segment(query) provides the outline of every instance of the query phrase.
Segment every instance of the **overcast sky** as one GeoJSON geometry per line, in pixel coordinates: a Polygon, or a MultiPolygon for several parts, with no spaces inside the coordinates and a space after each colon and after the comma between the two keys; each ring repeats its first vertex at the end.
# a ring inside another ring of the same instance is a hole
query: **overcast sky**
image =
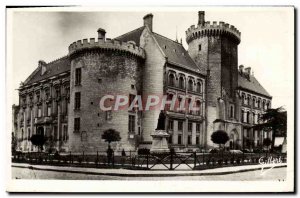
{"type": "MultiPolygon", "coordinates": [[[[81,39],[97,37],[97,29],[101,27],[105,29],[107,33],[107,38],[113,38],[130,31],[143,25],[143,16],[150,12],[154,14],[153,25],[153,30],[158,33],[171,39],[175,40],[176,36],[176,28],[178,39],[182,38],[186,50],[185,32],[190,26],[197,23],[197,10],[185,12],[159,12],[153,9],[148,11],[114,12],[20,12],[14,12],[12,21],[7,22],[12,25],[13,51],[12,49],[13,61],[13,78],[11,82],[14,89],[18,88],[21,81],[24,81],[38,65],[38,60],[43,60],[48,62],[68,54],[68,46],[73,42],[81,39]]],[[[256,77],[265,88],[273,97],[272,107],[286,106],[294,96],[293,39],[293,17],[292,13],[280,8],[265,8],[261,9],[237,8],[232,9],[220,8],[213,8],[201,9],[206,11],[205,16],[206,21],[223,21],[231,24],[238,28],[241,33],[241,42],[238,48],[238,65],[242,64],[246,67],[250,66],[256,77]]],[[[18,92],[14,91],[13,98],[13,102],[18,104],[18,92]]]]}

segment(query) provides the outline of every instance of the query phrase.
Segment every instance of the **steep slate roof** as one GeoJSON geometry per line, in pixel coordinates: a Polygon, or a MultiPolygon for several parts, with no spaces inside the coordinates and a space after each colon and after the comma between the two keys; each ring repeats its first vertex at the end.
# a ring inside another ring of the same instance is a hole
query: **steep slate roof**
{"type": "Polygon", "coordinates": [[[247,79],[247,77],[240,73],[238,75],[238,86],[244,89],[249,90],[268,97],[272,97],[271,96],[263,87],[253,75],[250,75],[250,80],[247,79]]]}
{"type": "Polygon", "coordinates": [[[54,61],[47,64],[46,65],[46,73],[43,75],[41,75],[41,67],[38,67],[28,78],[24,83],[24,85],[28,85],[34,83],[48,78],[65,72],[70,71],[70,61],[68,57],[69,56],[66,56],[54,61]]]}
{"type": "Polygon", "coordinates": [[[115,38],[117,40],[124,41],[122,42],[134,41],[138,47],[139,45],[140,47],[140,37],[145,27],[146,26],[142,26],[142,27],[136,29],[124,34],[120,36],[115,38]]]}
{"type": "Polygon", "coordinates": [[[178,64],[187,67],[188,69],[197,70],[202,74],[205,74],[205,72],[200,70],[202,69],[196,65],[196,64],[189,55],[188,53],[182,45],[182,44],[179,43],[168,38],[163,36],[156,33],[153,33],[155,38],[157,41],[160,47],[163,51],[164,53],[167,57],[170,64],[178,64]]]}
{"type": "MultiPolygon", "coordinates": [[[[154,37],[156,40],[159,46],[167,57],[170,64],[174,64],[177,65],[184,67],[188,69],[197,70],[199,70],[200,73],[205,75],[205,71],[197,66],[183,46],[179,43],[172,40],[168,38],[153,32],[154,37]]],[[[145,26],[136,29],[132,31],[115,38],[117,40],[123,41],[124,42],[133,41],[137,44],[136,45],[140,46],[140,38],[145,26]]]]}

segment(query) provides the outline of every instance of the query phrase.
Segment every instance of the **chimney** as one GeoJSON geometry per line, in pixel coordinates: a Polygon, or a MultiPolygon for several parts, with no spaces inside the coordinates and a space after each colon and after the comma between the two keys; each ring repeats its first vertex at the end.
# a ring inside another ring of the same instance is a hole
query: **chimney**
{"type": "Polygon", "coordinates": [[[245,66],[241,65],[239,67],[239,73],[242,74],[244,69],[244,67],[245,66]]]}
{"type": "Polygon", "coordinates": [[[152,24],[153,20],[153,16],[150,12],[150,14],[147,14],[147,15],[143,17],[144,22],[144,26],[148,26],[148,27],[152,33],[153,27],[153,22],[152,24]]]}
{"type": "Polygon", "coordinates": [[[38,66],[41,67],[41,75],[44,75],[47,70],[46,66],[46,62],[42,60],[39,60],[38,62],[38,66]]]}
{"type": "Polygon", "coordinates": [[[198,14],[198,25],[204,25],[205,21],[205,11],[199,11],[198,14]]]}
{"type": "Polygon", "coordinates": [[[250,77],[251,71],[251,67],[247,67],[246,69],[245,67],[245,74],[250,77]]]}
{"type": "Polygon", "coordinates": [[[105,40],[105,36],[106,32],[104,29],[100,28],[97,30],[98,34],[98,39],[102,39],[105,40]]]}

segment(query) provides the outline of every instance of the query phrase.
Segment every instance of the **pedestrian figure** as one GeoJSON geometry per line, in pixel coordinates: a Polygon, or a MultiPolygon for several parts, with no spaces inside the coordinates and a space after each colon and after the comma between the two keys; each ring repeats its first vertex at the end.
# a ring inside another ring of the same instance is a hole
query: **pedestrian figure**
{"type": "Polygon", "coordinates": [[[122,154],[121,152],[122,158],[121,157],[122,161],[122,165],[123,167],[125,162],[126,156],[126,154],[124,149],[122,149],[122,154]]]}

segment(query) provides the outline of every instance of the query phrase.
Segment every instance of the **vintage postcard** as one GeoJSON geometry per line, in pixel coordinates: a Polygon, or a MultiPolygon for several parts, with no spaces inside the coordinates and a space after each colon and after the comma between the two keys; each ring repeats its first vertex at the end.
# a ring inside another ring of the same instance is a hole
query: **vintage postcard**
{"type": "Polygon", "coordinates": [[[6,8],[7,20],[7,66],[7,127],[8,139],[7,191],[12,192],[187,192],[294,192],[294,7],[162,7],[136,8],[64,7],[6,8]]]}

